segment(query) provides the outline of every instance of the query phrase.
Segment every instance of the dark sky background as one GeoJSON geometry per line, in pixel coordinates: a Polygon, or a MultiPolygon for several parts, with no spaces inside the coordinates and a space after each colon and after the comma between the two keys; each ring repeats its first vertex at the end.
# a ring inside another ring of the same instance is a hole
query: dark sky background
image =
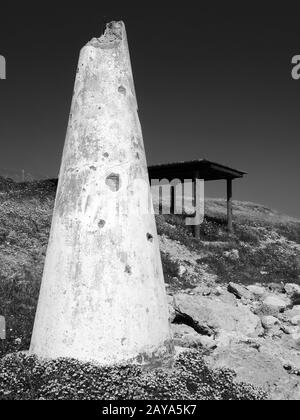
{"type": "MultiPolygon", "coordinates": [[[[99,0],[84,2],[27,2],[0,6],[0,54],[7,58],[7,81],[0,80],[0,174],[20,174],[22,169],[36,177],[57,177],[64,142],[78,57],[80,48],[94,36],[101,36],[106,21],[122,19],[126,23],[146,149],[149,164],[199,158],[206,158],[250,173],[245,180],[235,182],[233,198],[261,203],[300,218],[299,178],[300,140],[300,82],[291,78],[291,58],[300,53],[300,39],[299,8],[282,2],[281,6],[251,2],[218,4],[214,2],[170,2],[166,1],[112,2],[99,0]]],[[[225,185],[221,182],[207,184],[207,195],[212,196],[225,196],[225,185]]]]}

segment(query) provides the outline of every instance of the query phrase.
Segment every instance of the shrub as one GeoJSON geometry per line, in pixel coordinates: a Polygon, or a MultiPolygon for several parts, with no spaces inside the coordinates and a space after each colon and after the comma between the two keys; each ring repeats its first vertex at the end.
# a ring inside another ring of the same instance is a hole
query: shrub
{"type": "Polygon", "coordinates": [[[212,370],[206,364],[200,351],[192,351],[181,354],[176,360],[173,368],[161,368],[150,370],[135,365],[129,366],[101,367],[87,363],[83,363],[73,360],[60,359],[55,361],[41,361],[34,357],[23,354],[17,354],[6,357],[0,361],[0,399],[5,400],[137,400],[145,399],[154,400],[160,399],[165,400],[264,400],[268,398],[265,392],[248,384],[236,384],[234,374],[228,370],[212,370]]]}
{"type": "Polygon", "coordinates": [[[185,226],[183,217],[172,215],[167,216],[159,215],[156,218],[157,229],[159,235],[164,235],[173,240],[181,243],[189,248],[193,249],[196,242],[192,235],[191,229],[189,227],[185,226]]]}
{"type": "Polygon", "coordinates": [[[11,352],[24,350],[29,347],[38,297],[40,284],[39,280],[32,277],[30,272],[24,273],[26,277],[16,276],[13,280],[0,280],[0,301],[1,315],[5,317],[6,321],[6,340],[2,341],[0,339],[0,357],[11,352]]]}
{"type": "Polygon", "coordinates": [[[276,283],[286,282],[299,283],[300,266],[299,261],[295,256],[284,251],[280,245],[270,243],[263,248],[262,247],[238,246],[239,255],[239,259],[229,259],[225,257],[224,253],[221,249],[217,249],[211,254],[200,259],[199,262],[207,264],[210,270],[218,276],[220,281],[227,283],[231,281],[239,283],[250,284],[254,282],[267,283],[271,282],[276,283]]]}
{"type": "Polygon", "coordinates": [[[234,228],[234,233],[238,241],[246,243],[253,245],[259,245],[261,239],[258,233],[255,229],[245,225],[235,225],[234,228]]]}
{"type": "Polygon", "coordinates": [[[214,217],[210,217],[206,216],[203,223],[202,224],[200,230],[201,239],[207,241],[226,241],[228,240],[228,236],[226,220],[222,218],[214,217]]]}

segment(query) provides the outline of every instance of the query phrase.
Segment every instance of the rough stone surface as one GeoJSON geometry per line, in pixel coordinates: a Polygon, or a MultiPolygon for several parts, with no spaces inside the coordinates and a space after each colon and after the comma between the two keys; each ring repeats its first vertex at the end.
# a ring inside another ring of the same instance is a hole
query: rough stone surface
{"type": "Polygon", "coordinates": [[[264,304],[260,302],[255,302],[255,304],[253,306],[253,310],[256,315],[260,317],[267,316],[273,316],[278,317],[279,315],[279,311],[277,307],[269,306],[264,304]]]}
{"type": "MultiPolygon", "coordinates": [[[[277,292],[277,293],[281,294],[285,293],[284,284],[282,283],[268,283],[268,289],[272,292],[277,292]]],[[[266,274],[268,274],[267,272],[266,274]]]]}
{"type": "Polygon", "coordinates": [[[300,316],[300,306],[294,306],[291,310],[287,310],[285,313],[285,315],[289,321],[290,320],[294,317],[299,316],[300,316]]]}
{"type": "Polygon", "coordinates": [[[295,294],[299,294],[300,296],[300,286],[295,284],[286,284],[284,288],[286,292],[289,296],[293,296],[295,294]]]}
{"type": "Polygon", "coordinates": [[[280,297],[276,295],[270,295],[264,299],[263,304],[266,306],[264,307],[270,308],[270,310],[278,311],[279,312],[282,310],[286,309],[290,303],[291,302],[282,297],[280,297]]]}
{"type": "Polygon", "coordinates": [[[212,329],[219,335],[229,334],[233,336],[239,335],[242,336],[254,336],[260,333],[262,329],[260,319],[256,316],[247,308],[243,306],[235,306],[231,304],[223,302],[217,298],[213,298],[200,296],[191,296],[184,294],[179,294],[175,296],[176,309],[183,313],[188,315],[199,325],[206,326],[212,329]]]}
{"type": "Polygon", "coordinates": [[[227,290],[225,289],[219,288],[214,294],[218,299],[220,301],[226,304],[237,307],[238,305],[238,301],[234,295],[227,290]]]}
{"type": "MultiPolygon", "coordinates": [[[[197,287],[185,293],[173,291],[175,300],[173,304],[177,310],[177,314],[186,313],[187,317],[180,318],[185,325],[174,325],[173,330],[178,344],[187,348],[199,347],[204,349],[208,361],[215,367],[222,367],[229,368],[236,372],[238,381],[243,381],[261,387],[270,394],[270,399],[289,400],[300,400],[300,328],[296,322],[300,313],[300,306],[293,306],[290,297],[294,296],[294,286],[284,290],[284,284],[252,284],[245,289],[252,294],[251,300],[248,295],[237,298],[235,294],[229,292],[227,283],[221,284],[215,280],[199,275],[197,287]],[[211,336],[202,336],[197,327],[210,327],[215,334],[211,336]]],[[[180,244],[175,241],[178,260],[181,265],[187,256],[185,249],[180,254],[180,244]]],[[[193,261],[197,264],[197,255],[193,255],[193,261]]]]}
{"type": "Polygon", "coordinates": [[[243,298],[249,300],[253,297],[252,293],[245,287],[241,285],[233,283],[230,283],[228,286],[228,291],[233,294],[238,298],[240,299],[243,298]]]}
{"type": "Polygon", "coordinates": [[[292,326],[293,325],[295,326],[300,325],[300,315],[296,315],[298,316],[295,316],[292,318],[291,319],[292,326]]]}
{"type": "Polygon", "coordinates": [[[284,333],[288,335],[292,335],[297,334],[298,330],[298,328],[294,326],[282,325],[281,328],[284,333]]]}
{"type": "Polygon", "coordinates": [[[246,288],[252,293],[254,297],[260,298],[264,297],[267,293],[265,288],[260,286],[252,285],[251,285],[246,288]]]}
{"type": "Polygon", "coordinates": [[[172,329],[174,340],[175,346],[185,347],[190,348],[194,348],[199,347],[208,350],[215,348],[216,344],[213,338],[202,336],[196,332],[193,328],[185,325],[181,325],[173,324],[172,329]]]}
{"type": "Polygon", "coordinates": [[[213,368],[228,368],[234,371],[237,375],[236,382],[247,382],[263,388],[267,391],[273,400],[300,400],[300,382],[286,372],[280,360],[272,355],[261,350],[259,351],[253,348],[237,344],[227,348],[219,348],[210,356],[207,359],[213,368]]]}
{"type": "Polygon", "coordinates": [[[281,362],[282,366],[289,365],[296,369],[300,369],[300,354],[299,349],[295,346],[295,342],[292,336],[288,335],[284,335],[284,336],[280,338],[276,338],[260,340],[260,351],[264,352],[268,354],[272,355],[272,357],[276,357],[281,362]]]}
{"type": "Polygon", "coordinates": [[[263,317],[261,321],[263,326],[266,330],[271,330],[275,328],[276,326],[280,326],[280,323],[278,319],[274,317],[270,316],[265,316],[267,317],[263,317]]]}

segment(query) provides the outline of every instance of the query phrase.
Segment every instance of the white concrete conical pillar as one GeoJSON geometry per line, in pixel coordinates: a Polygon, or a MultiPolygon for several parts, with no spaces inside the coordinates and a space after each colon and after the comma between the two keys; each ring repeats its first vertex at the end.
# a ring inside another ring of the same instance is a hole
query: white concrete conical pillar
{"type": "Polygon", "coordinates": [[[42,358],[54,358],[65,357],[105,364],[128,362],[146,363],[167,358],[172,354],[173,349],[169,326],[167,302],[154,215],[134,212],[144,202],[149,190],[148,174],[142,135],[139,120],[125,27],[123,22],[113,22],[107,26],[107,30],[101,38],[92,40],[81,51],[69,124],[60,173],[57,196],[30,352],[42,358]]]}

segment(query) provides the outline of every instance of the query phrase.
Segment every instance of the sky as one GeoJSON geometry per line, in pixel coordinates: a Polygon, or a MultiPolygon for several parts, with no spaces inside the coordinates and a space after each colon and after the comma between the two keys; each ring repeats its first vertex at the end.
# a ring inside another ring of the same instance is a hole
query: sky
{"type": "MultiPolygon", "coordinates": [[[[256,202],[296,217],[300,218],[300,200],[299,191],[300,169],[298,161],[300,157],[300,81],[291,79],[292,57],[300,54],[300,38],[299,11],[293,4],[263,5],[259,2],[197,2],[188,0],[184,2],[154,1],[106,2],[100,0],[81,3],[71,2],[30,2],[1,4],[0,25],[0,54],[7,59],[7,80],[0,80],[0,175],[30,174],[36,177],[56,177],[59,170],[71,102],[79,51],[90,39],[101,35],[107,21],[123,20],[126,24],[148,164],[152,164],[203,158],[230,166],[248,173],[246,178],[234,182],[234,199],[256,202]]],[[[226,189],[223,181],[205,184],[207,196],[225,197],[226,189]]]]}

